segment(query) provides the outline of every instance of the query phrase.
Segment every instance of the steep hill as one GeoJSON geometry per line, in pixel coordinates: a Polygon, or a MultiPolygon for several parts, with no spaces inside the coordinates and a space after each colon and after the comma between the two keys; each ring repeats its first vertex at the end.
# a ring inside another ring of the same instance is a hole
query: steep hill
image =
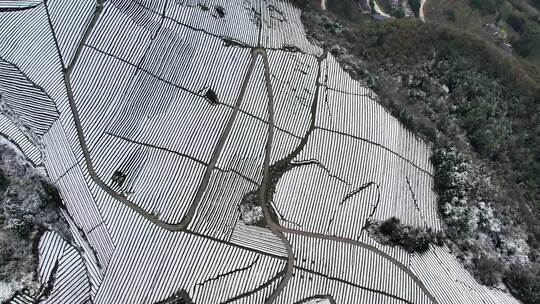
{"type": "Polygon", "coordinates": [[[526,59],[485,34],[480,22],[489,22],[490,13],[481,14],[473,3],[459,6],[461,10],[454,19],[438,22],[433,11],[447,5],[457,11],[459,1],[431,2],[426,3],[426,24],[413,18],[373,21],[368,18],[351,18],[351,13],[344,13],[341,6],[328,6],[329,12],[323,12],[317,6],[304,2],[299,5],[304,8],[303,20],[312,38],[335,55],[344,67],[357,79],[363,80],[378,93],[380,102],[406,125],[417,134],[435,144],[436,187],[440,196],[439,206],[454,253],[481,282],[492,285],[506,284],[524,303],[535,303],[540,288],[533,277],[516,278],[516,268],[529,267],[528,275],[538,274],[540,230],[539,160],[540,150],[540,94],[538,73],[531,60],[540,50],[533,47],[532,56],[526,59]]]}
{"type": "MultiPolygon", "coordinates": [[[[347,10],[343,18],[303,6],[304,11],[284,0],[182,1],[154,0],[123,0],[3,1],[0,5],[0,84],[1,100],[0,127],[36,165],[43,165],[61,196],[77,247],[71,246],[54,233],[46,233],[39,242],[39,282],[50,281],[47,298],[50,302],[82,304],[191,302],[196,303],[322,303],[516,304],[520,286],[536,288],[527,277],[509,277],[506,265],[529,267],[533,247],[525,241],[528,227],[500,221],[498,203],[487,196],[480,205],[479,196],[494,191],[466,191],[480,184],[491,187],[478,160],[489,162],[468,136],[473,133],[460,124],[472,104],[491,109],[483,122],[495,133],[514,122],[499,127],[492,119],[502,109],[511,113],[512,106],[500,100],[492,110],[486,100],[507,93],[505,83],[492,81],[499,69],[484,73],[463,68],[455,58],[475,60],[490,53],[440,27],[434,34],[420,22],[372,24],[368,0],[356,11],[356,2],[327,1],[328,9],[347,10]],[[440,110],[454,114],[456,134],[442,132],[437,116],[420,116],[433,110],[430,100],[446,99],[463,87],[456,109],[442,105],[440,110]],[[399,110],[410,95],[419,112],[399,110]],[[469,58],[452,51],[456,45],[472,52],[469,58]],[[440,42],[450,37],[440,50],[421,40],[440,42]],[[474,279],[478,269],[496,269],[487,275],[474,279]],[[441,148],[428,141],[440,139],[441,148]],[[471,151],[471,163],[462,155],[471,151]],[[457,137],[462,144],[451,147],[457,137]]],[[[20,293],[12,303],[40,302],[33,294],[20,293]]],[[[516,79],[516,86],[535,82],[533,76],[516,79]]],[[[321,6],[319,0],[307,4],[321,6]]]]}

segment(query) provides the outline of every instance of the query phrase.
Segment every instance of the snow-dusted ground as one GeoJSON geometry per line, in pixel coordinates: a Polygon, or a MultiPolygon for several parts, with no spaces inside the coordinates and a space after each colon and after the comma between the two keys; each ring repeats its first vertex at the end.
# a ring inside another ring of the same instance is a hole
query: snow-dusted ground
{"type": "MultiPolygon", "coordinates": [[[[288,253],[282,241],[267,228],[248,226],[239,221],[238,205],[245,194],[260,187],[269,119],[262,57],[257,58],[237,117],[187,231],[166,231],[119,201],[94,181],[80,143],[64,75],[68,69],[73,96],[93,167],[99,179],[147,213],[164,222],[177,223],[185,216],[232,113],[251,59],[251,48],[264,48],[268,55],[275,108],[275,125],[271,164],[285,158],[302,142],[314,118],[314,128],[304,148],[292,162],[300,164],[277,181],[273,202],[282,227],[336,237],[376,247],[388,257],[348,242],[318,239],[285,232],[295,254],[293,276],[275,302],[287,304],[327,293],[339,303],[518,303],[507,294],[478,285],[445,248],[435,248],[423,255],[410,255],[400,249],[379,245],[361,230],[367,218],[383,220],[395,215],[411,225],[441,229],[437,214],[429,146],[417,139],[376,102],[376,97],[366,86],[351,79],[332,58],[306,39],[298,10],[282,0],[195,1],[141,0],[107,0],[100,14],[94,15],[95,0],[50,0],[30,9],[0,13],[0,94],[19,93],[11,99],[0,100],[12,106],[0,115],[0,132],[19,145],[25,155],[38,165],[43,164],[66,204],[77,245],[77,251],[57,240],[52,232],[41,240],[41,278],[49,276],[52,261],[59,261],[55,287],[48,303],[82,303],[90,297],[94,303],[154,303],[185,289],[196,303],[264,303],[283,277],[288,253]],[[220,104],[212,105],[204,96],[209,88],[216,92],[220,104]],[[127,175],[123,185],[113,184],[112,177],[117,170],[127,175]]],[[[13,303],[26,303],[23,295],[13,303]]]]}

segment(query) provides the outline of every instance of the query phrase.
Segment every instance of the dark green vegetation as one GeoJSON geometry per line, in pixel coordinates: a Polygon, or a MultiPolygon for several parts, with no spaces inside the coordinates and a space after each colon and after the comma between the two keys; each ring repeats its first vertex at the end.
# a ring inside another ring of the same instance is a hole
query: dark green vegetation
{"type": "Polygon", "coordinates": [[[532,267],[525,267],[518,265],[514,265],[505,273],[507,274],[504,279],[505,284],[510,288],[514,295],[524,303],[538,303],[538,299],[540,299],[540,267],[536,265],[532,267]]]}
{"type": "Polygon", "coordinates": [[[122,187],[127,177],[128,176],[124,173],[118,170],[114,172],[111,178],[111,179],[113,183],[114,184],[119,187],[122,187]]]}
{"type": "Polygon", "coordinates": [[[0,262],[0,282],[5,282],[36,291],[36,274],[38,263],[37,247],[40,237],[45,230],[55,230],[66,239],[70,239],[69,228],[59,212],[59,208],[62,208],[61,201],[57,191],[20,156],[9,146],[1,141],[0,146],[0,262]]]}
{"type": "Polygon", "coordinates": [[[208,102],[213,105],[218,105],[219,103],[218,97],[216,93],[212,89],[208,89],[205,94],[205,97],[208,102]]]}
{"type": "Polygon", "coordinates": [[[429,0],[424,10],[426,20],[441,23],[445,23],[463,30],[486,38],[495,44],[511,53],[512,49],[508,48],[508,44],[512,46],[514,54],[518,55],[519,59],[540,68],[540,52],[534,50],[540,49],[540,15],[534,1],[530,0],[429,0]],[[490,27],[486,27],[488,23],[490,27]]]}
{"type": "Polygon", "coordinates": [[[468,5],[469,3],[469,6],[480,11],[482,15],[490,14],[494,14],[498,11],[497,10],[496,0],[469,0],[468,5]]]}
{"type": "Polygon", "coordinates": [[[408,0],[408,3],[415,15],[416,16],[420,15],[419,14],[419,12],[421,5],[421,1],[419,0],[408,0]]]}
{"type": "MultiPolygon", "coordinates": [[[[390,0],[376,0],[378,4],[379,4],[383,11],[397,18],[403,18],[405,17],[405,13],[404,11],[401,7],[397,8],[393,7],[392,2],[394,1],[390,0]]],[[[406,0],[400,0],[399,4],[400,2],[406,0]]],[[[420,4],[418,0],[418,2],[418,7],[420,4]]],[[[413,2],[417,0],[415,0],[410,1],[413,2]]]]}
{"type": "Polygon", "coordinates": [[[506,25],[494,28],[523,32],[533,21],[528,13],[502,5],[500,0],[495,1],[497,13],[493,14],[490,4],[464,0],[441,1],[433,0],[433,5],[439,3],[443,23],[423,23],[416,20],[395,20],[384,22],[373,22],[362,19],[353,21],[340,16],[340,12],[323,13],[315,9],[304,9],[303,20],[309,35],[332,53],[354,78],[365,81],[380,97],[379,102],[419,136],[435,144],[433,162],[436,168],[436,189],[440,196],[439,204],[441,216],[447,224],[447,244],[470,272],[482,283],[492,285],[504,282],[513,294],[527,304],[532,304],[531,299],[538,299],[536,285],[540,277],[533,277],[540,262],[540,75],[530,59],[540,53],[540,48],[533,48],[527,59],[513,54],[482,33],[482,22],[496,22],[497,17],[506,25]],[[518,267],[528,270],[528,275],[515,276],[511,271],[518,267]],[[461,28],[451,26],[453,18],[461,28]],[[530,280],[527,284],[515,283],[520,280],[530,280]],[[462,26],[469,26],[472,30],[464,31],[462,26]],[[338,24],[340,31],[332,30],[338,24]]]}
{"type": "Polygon", "coordinates": [[[444,245],[444,235],[434,232],[429,228],[425,229],[402,225],[399,219],[393,217],[383,222],[377,223],[369,223],[367,229],[380,243],[395,246],[399,246],[406,250],[407,252],[412,253],[416,252],[421,253],[426,252],[431,244],[438,245],[444,245]]]}
{"type": "Polygon", "coordinates": [[[447,226],[446,232],[452,240],[467,237],[471,230],[471,211],[467,203],[467,186],[465,180],[459,177],[467,172],[466,159],[457,150],[445,147],[438,147],[434,152],[432,159],[435,169],[435,188],[439,196],[439,208],[447,226]]]}
{"type": "MultiPolygon", "coordinates": [[[[505,240],[515,240],[514,233],[520,233],[519,229],[513,228],[512,215],[494,216],[493,209],[484,207],[483,202],[486,198],[495,199],[488,194],[479,192],[489,190],[489,187],[483,186],[475,177],[471,178],[470,160],[455,149],[439,145],[435,150],[432,159],[436,172],[436,189],[439,194],[439,206],[441,210],[440,214],[447,224],[447,234],[453,242],[453,251],[464,263],[480,282],[487,285],[495,285],[503,281],[514,296],[526,304],[534,304],[540,295],[540,273],[539,252],[537,244],[530,244],[529,262],[523,263],[513,257],[519,256],[520,248],[507,246],[505,240]],[[475,235],[482,235],[490,241],[488,246],[482,246],[475,244],[475,235]]],[[[529,242],[538,237],[533,234],[528,237],[529,242]]]]}

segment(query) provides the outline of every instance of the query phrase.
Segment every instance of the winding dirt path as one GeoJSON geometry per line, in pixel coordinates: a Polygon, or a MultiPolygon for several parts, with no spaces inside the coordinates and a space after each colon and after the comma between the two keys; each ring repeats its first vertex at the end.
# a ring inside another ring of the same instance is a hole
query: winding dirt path
{"type": "Polygon", "coordinates": [[[77,48],[72,61],[67,68],[63,68],[63,76],[70,108],[76,128],[77,137],[82,150],[86,165],[89,175],[94,182],[108,194],[116,199],[149,221],[163,229],[170,231],[184,231],[192,220],[199,203],[202,198],[207,187],[212,173],[220,156],[226,141],[231,131],[237,116],[253,71],[259,52],[255,50],[252,54],[248,69],[243,81],[241,89],[233,110],[213,152],[209,164],[206,169],[194,199],[183,218],[179,223],[168,223],[161,220],[114,190],[102,180],[96,173],[87,143],[85,138],[83,129],[72,88],[71,79],[72,72],[77,63],[85,44],[92,32],[103,9],[103,2],[98,2],[91,21],[77,48]]]}
{"type": "MultiPolygon", "coordinates": [[[[77,137],[82,150],[87,170],[91,179],[108,194],[146,219],[161,228],[170,231],[184,231],[191,221],[207,187],[212,173],[234,124],[241,105],[258,56],[262,56],[264,65],[264,74],[268,98],[268,135],[265,147],[265,156],[263,170],[263,180],[260,195],[261,202],[265,200],[268,193],[270,159],[272,147],[274,130],[274,102],[268,58],[265,50],[260,48],[253,49],[249,65],[233,110],[213,152],[211,158],[193,201],[181,222],[173,224],[162,221],[114,190],[99,178],[95,170],[85,137],[72,88],[71,79],[71,74],[78,60],[86,42],[92,32],[103,9],[103,2],[98,2],[91,21],[84,35],[77,48],[74,58],[67,68],[63,69],[63,76],[70,108],[76,128],[77,137]]],[[[263,212],[269,228],[285,245],[288,256],[284,275],[278,286],[264,303],[271,304],[276,300],[292,277],[294,266],[294,256],[292,246],[283,233],[287,233],[351,244],[364,248],[388,260],[410,276],[426,295],[431,299],[433,303],[438,304],[436,300],[411,270],[389,255],[374,247],[358,241],[327,235],[285,228],[274,222],[266,205],[262,203],[263,207],[263,212]]]]}
{"type": "Polygon", "coordinates": [[[426,4],[427,0],[421,0],[421,4],[419,10],[419,17],[421,21],[425,22],[425,19],[424,8],[426,4]]]}
{"type": "MultiPolygon", "coordinates": [[[[267,55],[265,49],[258,49],[256,52],[262,56],[264,65],[264,75],[268,98],[268,133],[265,148],[265,156],[263,166],[263,178],[262,185],[259,192],[259,196],[260,202],[265,202],[269,183],[269,171],[271,154],[274,132],[274,100],[270,74],[270,69],[267,55]]],[[[287,252],[287,260],[284,275],[278,286],[266,300],[265,303],[268,304],[274,303],[277,298],[284,289],[292,277],[294,268],[294,254],[292,246],[289,241],[279,229],[281,227],[273,221],[268,208],[266,204],[262,203],[261,206],[263,210],[264,217],[268,225],[268,228],[281,240],[285,247],[287,252]]]]}
{"type": "MultiPolygon", "coordinates": [[[[273,303],[286,286],[288,282],[292,277],[294,266],[294,252],[290,243],[283,233],[295,234],[313,238],[335,241],[349,244],[361,247],[378,255],[386,259],[403,271],[411,278],[434,304],[438,304],[438,302],[422,282],[410,269],[388,254],[373,246],[357,241],[340,237],[316,233],[287,228],[281,226],[273,220],[266,204],[261,203],[265,219],[269,228],[275,235],[281,239],[285,246],[287,251],[288,257],[284,276],[278,286],[271,295],[265,302],[267,304],[273,303]]],[[[255,52],[259,54],[263,57],[265,79],[269,102],[268,106],[269,124],[268,136],[265,149],[265,157],[263,171],[263,180],[260,193],[260,202],[265,202],[268,193],[270,159],[273,140],[274,116],[274,102],[270,76],[270,70],[267,55],[265,49],[260,49],[255,52]]]]}

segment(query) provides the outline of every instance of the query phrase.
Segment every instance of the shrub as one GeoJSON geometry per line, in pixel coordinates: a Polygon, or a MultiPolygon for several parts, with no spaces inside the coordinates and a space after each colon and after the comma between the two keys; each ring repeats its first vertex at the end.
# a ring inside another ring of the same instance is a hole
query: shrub
{"type": "Polygon", "coordinates": [[[525,304],[537,304],[540,297],[540,266],[537,265],[533,266],[525,266],[514,264],[506,272],[503,281],[513,295],[525,304]]]}
{"type": "Polygon", "coordinates": [[[409,5],[416,16],[418,16],[420,10],[421,4],[420,0],[408,0],[409,5]]]}
{"type": "Polygon", "coordinates": [[[6,176],[3,170],[0,167],[0,192],[2,192],[6,190],[9,185],[9,181],[6,176]]]}
{"type": "Polygon", "coordinates": [[[393,217],[383,222],[379,227],[379,231],[383,234],[390,237],[392,239],[398,239],[400,235],[400,220],[395,217],[393,217]]]}
{"type": "Polygon", "coordinates": [[[469,3],[469,6],[475,9],[479,10],[482,15],[491,14],[495,14],[497,10],[496,4],[494,0],[469,0],[468,5],[469,3]]]}
{"type": "Polygon", "coordinates": [[[391,15],[399,19],[403,18],[405,17],[405,13],[403,9],[401,8],[394,10],[391,15]]]}
{"type": "Polygon", "coordinates": [[[439,196],[439,207],[441,215],[447,226],[447,233],[452,240],[458,240],[469,235],[471,229],[470,225],[471,211],[467,203],[466,192],[466,185],[462,176],[466,171],[466,159],[454,148],[450,148],[446,146],[437,146],[434,150],[431,159],[435,169],[435,188],[439,196]]]}
{"type": "Polygon", "coordinates": [[[447,20],[450,21],[455,22],[456,20],[456,18],[454,10],[448,9],[449,10],[445,10],[444,13],[446,17],[447,20]]]}
{"type": "MultiPolygon", "coordinates": [[[[39,285],[34,279],[38,265],[37,248],[40,237],[45,230],[55,230],[66,240],[70,240],[69,228],[58,210],[63,207],[58,193],[55,188],[41,176],[18,154],[7,145],[0,143],[0,171],[2,175],[4,191],[0,191],[0,281],[30,289],[34,293],[39,285]]],[[[0,299],[6,295],[1,294],[0,299]]]]}
{"type": "Polygon", "coordinates": [[[524,19],[514,14],[510,14],[507,18],[506,20],[507,24],[511,26],[515,31],[519,33],[524,29],[526,22],[524,19]]]}
{"type": "Polygon", "coordinates": [[[374,224],[371,232],[381,243],[394,246],[399,246],[408,252],[411,253],[415,252],[422,253],[428,250],[430,245],[434,243],[440,245],[442,244],[444,238],[442,234],[433,232],[431,228],[418,228],[402,225],[399,219],[392,217],[381,223],[374,224]]]}
{"type": "Polygon", "coordinates": [[[492,286],[498,284],[501,280],[502,276],[504,272],[504,266],[496,259],[483,256],[474,260],[474,264],[475,262],[476,268],[477,276],[481,283],[485,285],[492,286]]]}
{"type": "Polygon", "coordinates": [[[205,98],[207,99],[210,104],[214,105],[218,105],[219,103],[218,97],[215,91],[211,89],[208,89],[205,94],[205,98]]]}
{"type": "Polygon", "coordinates": [[[215,11],[216,11],[218,17],[220,18],[224,18],[225,16],[225,9],[221,6],[219,5],[215,7],[215,11]]]}
{"type": "Polygon", "coordinates": [[[533,49],[534,42],[532,36],[526,27],[521,34],[518,40],[513,46],[516,51],[520,56],[524,57],[528,57],[531,53],[533,49]]]}
{"type": "Polygon", "coordinates": [[[121,187],[125,181],[127,176],[122,172],[118,170],[114,172],[112,177],[112,181],[116,186],[121,187]]]}
{"type": "Polygon", "coordinates": [[[359,9],[355,1],[349,0],[328,0],[327,5],[327,9],[339,16],[344,18],[348,20],[352,20],[357,17],[359,13],[359,9]]]}

